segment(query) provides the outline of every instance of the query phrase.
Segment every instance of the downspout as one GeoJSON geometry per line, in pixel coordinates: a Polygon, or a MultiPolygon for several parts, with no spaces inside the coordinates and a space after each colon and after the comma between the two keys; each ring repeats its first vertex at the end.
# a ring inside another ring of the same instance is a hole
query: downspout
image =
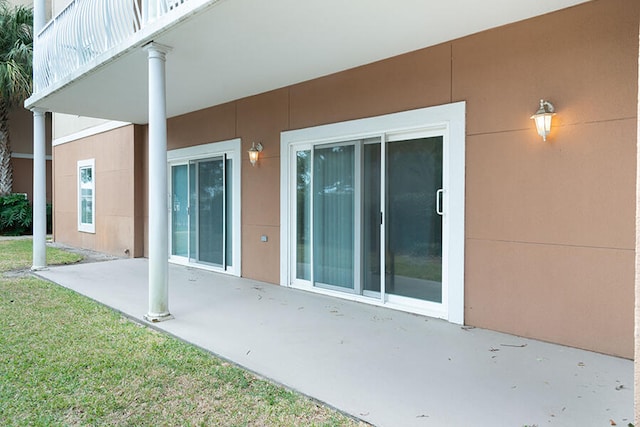
{"type": "Polygon", "coordinates": [[[636,144],[637,157],[636,166],[636,222],[635,261],[635,325],[634,340],[635,346],[634,369],[634,421],[636,426],[640,425],[640,26],[639,28],[638,41],[639,39],[637,86],[638,107],[636,119],[637,123],[636,144]]]}

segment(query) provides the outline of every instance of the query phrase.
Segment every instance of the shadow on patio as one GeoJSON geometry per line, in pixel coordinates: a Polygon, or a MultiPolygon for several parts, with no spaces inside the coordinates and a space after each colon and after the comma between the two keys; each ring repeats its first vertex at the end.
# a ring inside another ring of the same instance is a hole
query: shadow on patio
{"type": "MultiPolygon", "coordinates": [[[[259,282],[176,265],[169,265],[169,305],[175,319],[152,326],[194,344],[263,376],[378,426],[596,426],[623,425],[633,421],[633,365],[632,361],[480,329],[464,328],[439,320],[361,304],[259,282]]],[[[109,306],[140,322],[147,309],[147,259],[119,259],[110,261],[55,267],[36,274],[109,306]]]]}

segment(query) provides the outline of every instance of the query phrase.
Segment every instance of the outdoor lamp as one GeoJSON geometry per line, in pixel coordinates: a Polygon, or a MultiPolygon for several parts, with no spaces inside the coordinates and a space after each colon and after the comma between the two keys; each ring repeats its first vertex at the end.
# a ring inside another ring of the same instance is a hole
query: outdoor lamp
{"type": "Polygon", "coordinates": [[[539,108],[531,118],[535,121],[536,127],[538,133],[543,139],[543,141],[546,141],[546,137],[550,133],[552,118],[555,114],[555,109],[552,103],[545,101],[541,99],[539,108]]]}
{"type": "Polygon", "coordinates": [[[259,153],[263,151],[263,147],[261,143],[256,144],[253,141],[252,146],[248,151],[249,156],[250,164],[254,167],[259,157],[259,153]]]}

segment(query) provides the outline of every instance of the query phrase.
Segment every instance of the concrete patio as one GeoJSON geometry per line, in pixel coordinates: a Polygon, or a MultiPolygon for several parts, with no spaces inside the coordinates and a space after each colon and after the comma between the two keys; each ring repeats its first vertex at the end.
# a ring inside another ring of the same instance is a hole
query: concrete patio
{"type": "MultiPolygon", "coordinates": [[[[177,265],[170,265],[170,310],[175,319],[152,326],[203,348],[263,376],[378,426],[611,426],[624,426],[633,421],[633,365],[632,361],[480,329],[464,328],[443,321],[366,305],[177,265]]],[[[55,267],[37,272],[39,276],[76,291],[115,309],[140,322],[147,309],[147,259],[119,259],[110,261],[55,267]]]]}

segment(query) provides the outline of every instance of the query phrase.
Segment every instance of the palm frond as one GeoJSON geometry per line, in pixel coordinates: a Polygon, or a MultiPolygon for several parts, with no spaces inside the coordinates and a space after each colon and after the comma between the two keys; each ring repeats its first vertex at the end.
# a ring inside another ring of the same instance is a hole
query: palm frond
{"type": "Polygon", "coordinates": [[[0,0],[0,41],[0,102],[13,106],[23,101],[31,93],[32,87],[33,24],[33,10],[24,6],[15,6],[11,8],[6,0],[0,0]]]}

